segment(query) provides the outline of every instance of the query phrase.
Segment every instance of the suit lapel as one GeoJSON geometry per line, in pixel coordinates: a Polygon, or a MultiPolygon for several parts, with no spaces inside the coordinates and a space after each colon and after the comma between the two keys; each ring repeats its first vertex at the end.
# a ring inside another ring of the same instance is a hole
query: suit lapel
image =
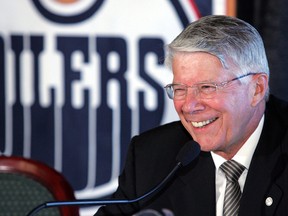
{"type": "Polygon", "coordinates": [[[175,215],[182,215],[189,216],[187,215],[208,216],[215,216],[215,167],[210,153],[201,152],[201,153],[197,161],[196,161],[190,165],[180,173],[180,176],[177,182],[177,188],[170,197],[170,199],[174,207],[174,211],[175,215]]]}
{"type": "MultiPolygon", "coordinates": [[[[277,176],[282,172],[281,147],[281,141],[287,132],[278,126],[280,125],[276,121],[269,113],[266,117],[262,133],[258,144],[252,159],[245,184],[240,206],[239,216],[256,215],[266,215],[264,213],[266,205],[265,202],[269,195],[269,191],[275,195],[274,200],[274,206],[278,205],[277,204],[277,200],[279,200],[282,195],[281,191],[276,187],[272,184],[277,176]]],[[[270,214],[267,215],[274,215],[272,208],[269,208],[270,214]]]]}

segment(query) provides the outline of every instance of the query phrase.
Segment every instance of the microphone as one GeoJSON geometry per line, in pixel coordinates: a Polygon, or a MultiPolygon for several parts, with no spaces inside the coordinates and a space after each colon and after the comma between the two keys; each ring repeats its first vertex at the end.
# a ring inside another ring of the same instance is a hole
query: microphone
{"type": "Polygon", "coordinates": [[[128,204],[132,203],[137,202],[150,196],[155,195],[164,187],[180,168],[185,166],[189,164],[196,158],[197,158],[200,153],[200,147],[198,143],[192,140],[186,143],[181,149],[177,155],[176,160],[176,165],[162,181],[148,192],[141,196],[133,199],[127,200],[112,199],[108,200],[83,200],[61,201],[56,201],[48,202],[41,204],[37,206],[31,211],[26,216],[31,216],[35,215],[41,210],[45,208],[53,207],[68,206],[73,206],[77,205],[78,206],[101,205],[124,204],[128,204]]]}

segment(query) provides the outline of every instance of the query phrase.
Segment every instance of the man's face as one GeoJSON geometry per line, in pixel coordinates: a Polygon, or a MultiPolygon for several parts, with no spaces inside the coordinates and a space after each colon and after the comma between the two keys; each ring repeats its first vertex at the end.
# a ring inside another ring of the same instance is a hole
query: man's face
{"type": "MultiPolygon", "coordinates": [[[[248,84],[243,84],[238,80],[233,81],[223,88],[218,90],[214,93],[212,98],[208,99],[203,98],[199,95],[193,93],[193,88],[188,88],[187,94],[185,98],[181,100],[174,99],[174,105],[182,123],[186,129],[191,135],[195,141],[199,143],[203,151],[213,151],[224,157],[228,157],[235,154],[256,128],[258,123],[254,116],[256,115],[255,106],[252,105],[253,97],[253,88],[252,86],[253,76],[248,76],[241,79],[249,79],[248,84]]],[[[191,86],[195,84],[204,82],[211,83],[219,83],[230,80],[236,77],[230,69],[224,69],[218,58],[207,53],[201,52],[195,52],[193,53],[177,53],[173,60],[172,67],[174,76],[173,83],[181,83],[191,86]]]]}

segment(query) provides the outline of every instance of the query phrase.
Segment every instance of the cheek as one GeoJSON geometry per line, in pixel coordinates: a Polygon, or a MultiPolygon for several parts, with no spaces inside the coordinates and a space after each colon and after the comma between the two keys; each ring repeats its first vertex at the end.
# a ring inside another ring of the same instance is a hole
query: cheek
{"type": "Polygon", "coordinates": [[[184,104],[179,101],[174,101],[174,106],[177,113],[180,114],[182,111],[182,105],[184,104]]]}
{"type": "Polygon", "coordinates": [[[235,98],[231,98],[228,103],[224,103],[222,104],[223,110],[222,108],[223,123],[222,121],[223,126],[223,130],[227,132],[227,136],[231,136],[232,134],[239,133],[241,129],[246,127],[245,125],[246,121],[246,117],[248,114],[249,110],[247,106],[247,101],[242,99],[240,95],[239,97],[235,98]],[[245,122],[244,124],[242,123],[245,122]]]}

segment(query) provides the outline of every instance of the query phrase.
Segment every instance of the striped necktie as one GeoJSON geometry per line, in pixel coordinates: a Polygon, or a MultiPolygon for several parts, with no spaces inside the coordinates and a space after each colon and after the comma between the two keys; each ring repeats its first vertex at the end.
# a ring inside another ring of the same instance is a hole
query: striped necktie
{"type": "Polygon", "coordinates": [[[245,168],[244,166],[240,164],[233,160],[231,160],[224,162],[220,167],[220,169],[225,173],[227,181],[226,186],[224,202],[223,211],[223,216],[237,216],[240,204],[241,194],[240,186],[239,185],[238,180],[245,168]]]}

